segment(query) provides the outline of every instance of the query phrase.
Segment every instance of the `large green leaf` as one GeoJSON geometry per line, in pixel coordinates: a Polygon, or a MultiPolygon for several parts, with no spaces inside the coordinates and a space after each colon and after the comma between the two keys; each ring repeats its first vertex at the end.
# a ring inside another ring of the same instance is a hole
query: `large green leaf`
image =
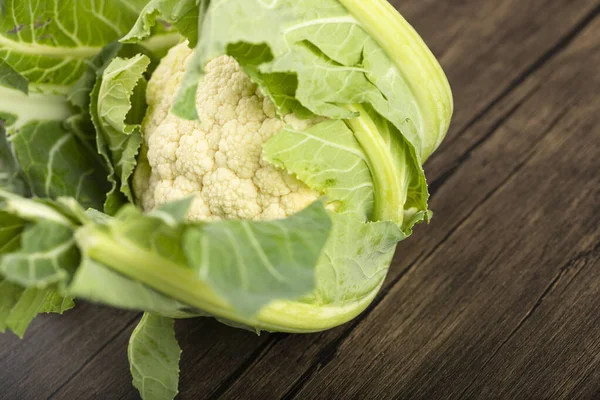
{"type": "Polygon", "coordinates": [[[397,91],[393,81],[385,78],[389,59],[401,71],[406,91],[414,95],[415,105],[421,117],[419,122],[413,121],[421,138],[421,149],[416,148],[424,162],[439,146],[447,133],[453,111],[453,98],[449,83],[439,63],[419,35],[387,0],[339,0],[357,20],[361,26],[374,40],[377,46],[366,47],[365,64],[375,84],[383,90],[392,108],[403,105],[402,91],[397,91]]]}
{"type": "Polygon", "coordinates": [[[179,368],[179,362],[181,350],[175,336],[174,320],[146,312],[132,334],[129,342],[128,355],[131,373],[133,378],[133,384],[138,390],[143,400],[163,400],[174,399],[178,392],[179,368]]]}
{"type": "MultiPolygon", "coordinates": [[[[56,1],[6,0],[4,14],[0,20],[0,116],[11,140],[16,158],[34,195],[44,197],[73,196],[87,207],[101,208],[108,190],[105,167],[96,154],[94,133],[81,109],[87,100],[85,91],[71,96],[71,105],[67,98],[72,87],[88,68],[91,59],[106,45],[122,37],[133,25],[148,0],[93,0],[85,2],[74,0],[56,1]]],[[[2,184],[1,186],[24,193],[13,186],[2,184]]]]}
{"type": "Polygon", "coordinates": [[[34,195],[41,197],[55,198],[62,196],[72,196],[86,207],[101,208],[107,191],[107,185],[104,170],[93,150],[86,146],[77,135],[65,129],[64,125],[59,121],[46,121],[44,122],[31,122],[24,126],[15,134],[11,138],[15,154],[34,195]]]}
{"type": "Polygon", "coordinates": [[[390,119],[417,150],[419,159],[425,159],[438,145],[446,131],[452,107],[452,101],[446,78],[428,48],[414,31],[390,5],[382,6],[383,0],[286,0],[270,3],[259,0],[226,0],[213,3],[209,9],[199,44],[200,61],[204,62],[228,51],[229,46],[240,42],[260,46],[268,45],[273,58],[272,62],[261,67],[264,73],[276,71],[297,74],[299,81],[297,97],[315,113],[333,117],[347,114],[340,105],[356,103],[359,98],[368,99],[381,114],[390,119]],[[438,104],[431,105],[429,99],[436,92],[438,104]],[[386,22],[386,27],[378,26],[375,15],[386,22]],[[443,121],[437,121],[437,113],[444,109],[443,121]],[[269,24],[256,24],[258,20],[269,21],[269,24]]]}
{"type": "Polygon", "coordinates": [[[21,235],[25,227],[26,222],[22,219],[10,213],[4,211],[0,211],[0,257],[4,254],[18,250],[20,246],[21,235]]]}
{"type": "MultiPolygon", "coordinates": [[[[5,211],[3,217],[27,221],[37,228],[50,223],[64,226],[64,230],[75,229],[77,246],[84,259],[71,279],[64,282],[66,293],[124,308],[142,309],[174,317],[184,317],[209,314],[234,324],[269,330],[312,331],[339,324],[350,315],[355,315],[355,309],[348,304],[317,308],[293,300],[306,296],[317,286],[315,281],[317,262],[327,241],[331,223],[322,203],[317,202],[300,213],[279,221],[219,221],[207,223],[183,223],[191,198],[168,204],[154,212],[146,215],[132,205],[122,208],[114,218],[96,212],[86,213],[68,198],[55,201],[25,199],[6,192],[0,192],[5,211]],[[282,310],[282,302],[289,305],[282,310]]],[[[21,252],[16,248],[8,251],[9,257],[21,252]]],[[[70,271],[70,263],[63,268],[70,271]]]]}
{"type": "MultiPolygon", "coordinates": [[[[324,191],[329,202],[338,208],[332,215],[333,229],[317,265],[317,289],[303,300],[316,306],[324,304],[336,304],[340,305],[372,299],[376,294],[386,275],[397,244],[407,236],[412,225],[408,226],[405,233],[393,222],[366,222],[373,208],[373,181],[369,167],[370,163],[353,133],[343,121],[333,120],[320,123],[302,132],[287,128],[276,135],[265,144],[263,154],[267,160],[295,174],[312,188],[324,191]]],[[[377,127],[382,133],[377,135],[383,139],[386,135],[385,126],[377,127]]],[[[391,150],[396,142],[386,142],[385,148],[391,150]]],[[[400,166],[403,160],[398,159],[400,166]]]]}
{"type": "Polygon", "coordinates": [[[244,315],[253,315],[264,305],[275,299],[296,299],[311,292],[315,286],[315,266],[321,250],[329,235],[330,227],[329,218],[321,204],[317,203],[286,219],[275,221],[222,221],[190,228],[186,231],[183,244],[191,266],[201,279],[207,282],[229,301],[234,308],[244,315]]]}
{"type": "Polygon", "coordinates": [[[43,91],[63,91],[62,87],[72,85],[81,75],[85,69],[87,60],[100,51],[103,46],[123,36],[133,25],[148,0],[93,0],[82,2],[78,0],[5,0],[5,14],[0,20],[0,57],[33,84],[43,91]]]}
{"type": "Polygon", "coordinates": [[[6,279],[25,287],[45,288],[53,284],[64,282],[78,266],[80,260],[79,253],[75,245],[72,229],[64,225],[49,221],[44,221],[28,228],[22,234],[20,250],[3,256],[0,260],[0,271],[6,279]]]}
{"type": "Polygon", "coordinates": [[[140,281],[151,288],[198,309],[212,312],[212,305],[202,299],[214,296],[227,300],[234,309],[243,316],[249,317],[270,301],[277,299],[293,299],[309,293],[315,286],[315,268],[317,260],[329,234],[330,220],[321,203],[316,203],[304,211],[284,220],[267,222],[249,221],[221,221],[199,224],[170,224],[161,214],[145,216],[133,207],[124,207],[107,226],[87,226],[78,232],[77,239],[86,256],[132,279],[140,281]],[[200,285],[210,288],[203,293],[191,288],[177,287],[183,284],[200,285]],[[191,282],[170,282],[178,279],[178,274],[190,275],[191,282]],[[159,273],[163,268],[172,272],[159,273]]]}

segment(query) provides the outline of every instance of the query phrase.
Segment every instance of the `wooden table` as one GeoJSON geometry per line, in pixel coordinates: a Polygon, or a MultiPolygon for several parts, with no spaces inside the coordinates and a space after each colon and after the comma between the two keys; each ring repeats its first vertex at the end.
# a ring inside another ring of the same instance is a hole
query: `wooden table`
{"type": "MultiPolygon", "coordinates": [[[[183,348],[180,399],[252,398],[267,399],[399,398],[416,399],[600,399],[600,3],[596,0],[406,0],[394,2],[430,45],[445,68],[454,89],[456,112],[447,140],[426,165],[435,215],[432,225],[419,227],[411,239],[401,244],[384,288],[371,307],[352,323],[321,334],[305,335],[265,334],[258,336],[204,319],[178,323],[178,336],[183,348]]],[[[127,339],[140,315],[84,304],[62,316],[42,316],[35,321],[22,342],[9,335],[0,336],[0,399],[133,399],[138,397],[130,382],[126,354],[127,339]]]]}

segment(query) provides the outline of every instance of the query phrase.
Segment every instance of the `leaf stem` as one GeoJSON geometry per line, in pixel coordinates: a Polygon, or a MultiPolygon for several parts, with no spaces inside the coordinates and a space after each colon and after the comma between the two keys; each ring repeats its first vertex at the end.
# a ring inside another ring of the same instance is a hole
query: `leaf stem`
{"type": "Polygon", "coordinates": [[[217,317],[260,330],[296,333],[306,333],[322,331],[342,324],[352,319],[362,312],[371,302],[378,290],[374,290],[367,296],[356,301],[340,304],[329,304],[321,305],[283,300],[275,301],[262,308],[255,316],[249,318],[241,316],[204,282],[187,266],[175,263],[139,246],[123,237],[113,237],[110,231],[89,225],[81,228],[76,233],[76,239],[81,249],[88,257],[129,278],[138,281],[159,292],[217,317]]]}
{"type": "Polygon", "coordinates": [[[397,178],[398,168],[378,127],[364,107],[360,105],[351,105],[346,107],[351,111],[359,113],[361,117],[346,120],[346,123],[353,132],[357,140],[367,155],[368,162],[372,175],[375,187],[375,201],[373,213],[373,221],[393,221],[401,226],[403,222],[404,210],[407,189],[401,185],[402,179],[397,178]]]}

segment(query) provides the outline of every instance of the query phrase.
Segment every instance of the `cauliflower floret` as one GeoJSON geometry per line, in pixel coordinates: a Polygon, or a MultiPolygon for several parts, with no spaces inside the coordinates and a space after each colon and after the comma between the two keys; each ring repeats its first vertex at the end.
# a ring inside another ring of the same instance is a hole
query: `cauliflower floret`
{"type": "Polygon", "coordinates": [[[244,219],[264,220],[284,218],[305,208],[320,196],[291,175],[268,164],[262,158],[262,145],[283,128],[286,122],[303,128],[308,123],[290,115],[283,121],[277,117],[275,107],[250,80],[233,57],[220,56],[208,64],[205,78],[195,98],[200,121],[184,121],[169,112],[182,81],[187,63],[192,52],[185,43],[172,48],[159,65],[148,84],[147,93],[148,113],[143,123],[144,152],[140,158],[133,180],[134,190],[141,205],[147,212],[167,202],[194,195],[194,200],[188,215],[189,220],[244,219]]]}

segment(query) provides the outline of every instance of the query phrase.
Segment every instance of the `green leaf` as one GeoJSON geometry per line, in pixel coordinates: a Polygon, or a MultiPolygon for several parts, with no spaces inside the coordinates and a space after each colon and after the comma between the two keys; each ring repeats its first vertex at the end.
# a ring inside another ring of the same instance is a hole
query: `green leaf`
{"type": "Polygon", "coordinates": [[[334,215],[332,219],[333,223],[331,238],[328,242],[318,263],[317,276],[317,287],[310,299],[317,304],[344,303],[374,298],[386,277],[397,243],[406,237],[396,224],[388,221],[384,222],[373,222],[365,223],[351,216],[341,215],[334,215]]]}
{"type": "Polygon", "coordinates": [[[157,23],[157,19],[160,18],[169,24],[174,26],[182,35],[188,39],[191,47],[195,47],[198,39],[198,22],[200,9],[198,5],[198,0],[151,0],[141,12],[138,19],[132,28],[120,41],[127,43],[136,43],[146,38],[152,34],[152,29],[157,23]]]}
{"type": "Polygon", "coordinates": [[[183,245],[191,266],[201,279],[207,282],[242,314],[250,316],[274,299],[296,299],[311,292],[315,285],[314,267],[330,231],[330,220],[322,205],[317,202],[304,210],[286,219],[275,221],[221,221],[196,227],[190,227],[186,232],[183,239],[183,245]]]}
{"type": "Polygon", "coordinates": [[[114,170],[114,177],[109,175],[109,180],[120,183],[119,192],[114,187],[108,195],[104,210],[110,214],[114,214],[125,201],[133,202],[133,195],[129,182],[137,163],[136,159],[142,142],[141,129],[140,124],[146,109],[146,105],[144,95],[146,81],[143,75],[150,64],[150,59],[144,55],[140,54],[128,59],[114,58],[98,79],[91,96],[91,111],[92,119],[96,128],[98,149],[107,162],[114,170]],[[119,199],[124,196],[123,200],[119,199]]]}
{"type": "Polygon", "coordinates": [[[0,332],[4,333],[8,327],[6,321],[11,314],[12,309],[18,302],[25,289],[17,285],[6,280],[0,276],[0,332]]]}
{"type": "Polygon", "coordinates": [[[25,287],[45,288],[51,285],[63,282],[79,265],[80,257],[74,241],[72,229],[61,224],[49,221],[43,221],[26,229],[22,235],[21,242],[21,249],[6,255],[0,259],[0,270],[6,279],[25,287]]]}
{"type": "Polygon", "coordinates": [[[51,291],[47,291],[45,296],[45,300],[40,309],[40,313],[54,313],[61,314],[70,309],[74,307],[75,303],[74,303],[72,298],[68,297],[63,297],[56,289],[51,291]]]}
{"type": "Polygon", "coordinates": [[[243,66],[244,70],[253,82],[264,88],[264,94],[277,106],[280,116],[284,116],[289,113],[293,113],[300,118],[309,118],[314,117],[313,113],[301,104],[301,103],[296,97],[296,93],[298,86],[298,79],[295,74],[285,73],[264,73],[260,71],[261,64],[267,63],[273,60],[273,56],[269,47],[265,44],[253,45],[242,42],[232,43],[227,46],[227,53],[235,58],[243,66]]]}
{"type": "MultiPolygon", "coordinates": [[[[187,268],[187,260],[182,245],[182,239],[185,228],[185,224],[178,224],[174,226],[170,223],[165,222],[163,216],[159,214],[151,215],[145,215],[138,209],[132,205],[126,205],[117,214],[109,226],[111,236],[125,240],[135,248],[139,249],[143,252],[148,251],[158,257],[164,258],[187,268]]],[[[188,202],[177,202],[187,211],[188,202]]]]}
{"type": "Polygon", "coordinates": [[[333,120],[320,123],[304,131],[296,130],[290,127],[284,129],[268,141],[264,146],[263,157],[272,164],[294,174],[303,182],[313,189],[324,193],[327,198],[327,202],[334,205],[337,213],[355,215],[364,221],[370,220],[373,209],[374,198],[373,181],[369,167],[369,161],[353,133],[344,122],[337,120],[333,120]]]}
{"type": "MultiPolygon", "coordinates": [[[[98,207],[102,204],[107,190],[102,171],[104,167],[95,155],[95,144],[91,143],[90,126],[81,113],[75,114],[66,96],[70,89],[86,70],[90,59],[107,44],[119,38],[131,28],[147,0],[109,0],[84,3],[74,0],[55,2],[31,0],[7,0],[4,4],[4,12],[0,21],[0,117],[10,137],[18,135],[14,142],[14,152],[29,182],[25,185],[14,179],[7,183],[5,171],[0,171],[0,186],[19,193],[28,194],[23,186],[32,186],[33,195],[54,197],[62,195],[75,197],[87,206],[98,207]],[[38,139],[39,132],[44,132],[44,139],[32,146],[31,137],[38,139]],[[48,149],[60,144],[59,152],[49,154],[48,149]]],[[[79,98],[79,103],[86,101],[79,98]]]]}
{"type": "Polygon", "coordinates": [[[123,45],[117,42],[113,42],[104,47],[96,56],[89,60],[87,67],[84,72],[71,89],[68,95],[68,101],[77,112],[66,121],[72,130],[77,133],[85,141],[91,143],[94,147],[96,143],[96,131],[92,122],[90,112],[90,96],[98,78],[111,61],[123,50],[123,45]]]}
{"type": "MultiPolygon", "coordinates": [[[[103,73],[115,57],[133,57],[139,54],[151,54],[141,46],[114,42],[105,47],[89,62],[87,70],[75,84],[69,96],[69,101],[78,112],[68,120],[69,127],[85,141],[89,142],[95,148],[100,148],[100,152],[107,174],[108,190],[105,208],[113,213],[127,201],[126,197],[118,189],[120,184],[115,174],[115,168],[108,153],[103,137],[97,137],[97,131],[92,120],[91,109],[92,93],[97,81],[101,81],[103,73]]],[[[145,100],[140,102],[136,101],[135,111],[131,114],[141,121],[140,113],[145,109],[136,105],[145,104],[145,100]]],[[[138,96],[144,96],[142,85],[137,85],[134,94],[138,96]]],[[[151,64],[148,73],[155,65],[151,64]]]]}
{"type": "MultiPolygon", "coordinates": [[[[270,301],[276,299],[293,299],[308,294],[315,286],[315,265],[329,234],[330,220],[322,204],[316,203],[303,211],[285,220],[267,222],[255,221],[219,221],[211,223],[173,226],[171,218],[164,220],[164,215],[154,214],[145,216],[133,207],[124,207],[104,230],[89,228],[78,231],[77,239],[86,256],[132,279],[139,280],[151,288],[198,309],[204,309],[201,294],[194,291],[187,293],[173,292],[164,285],[170,285],[168,275],[155,280],[151,275],[137,276],[131,262],[150,268],[158,264],[161,268],[171,265],[173,279],[177,270],[192,268],[194,279],[208,286],[229,301],[234,308],[243,315],[252,315],[270,301]],[[132,261],[119,260],[118,254],[126,257],[132,261]],[[92,240],[97,235],[104,236],[104,240],[92,240]]],[[[190,202],[181,201],[179,206],[186,211],[190,202]]]]}
{"type": "Polygon", "coordinates": [[[425,44],[394,8],[382,0],[343,0],[285,0],[272,4],[257,0],[227,0],[211,5],[201,37],[199,51],[202,63],[228,51],[228,45],[240,42],[260,46],[268,45],[273,55],[273,63],[261,65],[262,72],[286,72],[298,74],[299,83],[297,97],[316,114],[337,117],[345,114],[340,105],[358,103],[357,98],[366,97],[381,114],[390,119],[416,149],[420,159],[425,159],[440,142],[448,127],[452,106],[452,100],[447,81],[437,62],[425,44]],[[256,20],[269,20],[269,25],[255,24],[256,20]],[[378,24],[379,19],[386,24],[378,24]]]}
{"type": "Polygon", "coordinates": [[[16,194],[0,190],[0,197],[3,213],[0,214],[4,218],[19,218],[26,221],[33,222],[42,222],[49,221],[64,225],[69,227],[73,227],[73,222],[58,210],[46,204],[41,200],[35,200],[22,197],[16,194]]]}
{"type": "MultiPolygon", "coordinates": [[[[199,51],[194,51],[192,58],[188,63],[183,81],[180,87],[172,108],[172,112],[181,118],[189,120],[198,120],[198,115],[195,104],[196,96],[198,85],[203,76],[203,64],[202,55],[199,51]]],[[[212,0],[196,0],[199,8],[198,32],[201,36],[205,22],[208,12],[212,0]]]]}
{"type": "Polygon", "coordinates": [[[296,98],[296,94],[298,85],[298,80],[297,75],[285,73],[261,73],[256,67],[244,67],[245,71],[255,83],[266,89],[265,94],[273,103],[277,105],[278,112],[282,116],[292,113],[299,118],[306,119],[314,117],[316,115],[307,108],[296,98]]]}
{"type": "Polygon", "coordinates": [[[131,373],[133,378],[133,384],[138,390],[143,400],[161,400],[174,399],[178,392],[179,364],[181,350],[175,336],[174,323],[172,319],[159,316],[146,312],[132,334],[129,342],[128,355],[131,373]]]}
{"type": "Polygon", "coordinates": [[[115,57],[130,58],[139,54],[143,54],[151,58],[153,55],[144,48],[144,47],[132,44],[124,44],[117,42],[112,42],[104,47],[101,51],[90,60],[86,70],[73,87],[68,96],[69,102],[88,118],[91,123],[91,116],[89,115],[90,107],[90,96],[97,80],[115,57]]]}
{"type": "Polygon", "coordinates": [[[88,60],[101,50],[103,46],[123,36],[133,25],[138,17],[140,11],[146,4],[147,0],[116,0],[94,1],[83,3],[78,0],[61,0],[60,5],[55,1],[21,0],[5,0],[5,16],[0,19],[0,58],[9,64],[32,84],[47,86],[37,88],[46,92],[65,91],[61,88],[70,86],[83,74],[88,60]]]}
{"type": "Polygon", "coordinates": [[[31,288],[23,289],[15,285],[0,278],[0,332],[4,332],[7,328],[22,338],[28,326],[39,313],[56,313],[61,314],[74,306],[72,299],[60,296],[56,290],[51,288],[41,289],[31,288]]]}
{"type": "Polygon", "coordinates": [[[18,217],[4,211],[0,211],[0,257],[4,254],[17,250],[20,246],[20,242],[21,234],[25,226],[25,221],[18,217]]]}
{"type": "Polygon", "coordinates": [[[12,145],[8,142],[5,130],[0,120],[0,189],[23,195],[30,195],[30,190],[19,164],[14,153],[12,145]]]}
{"type": "Polygon", "coordinates": [[[28,94],[28,82],[26,78],[25,78],[11,67],[7,62],[0,58],[0,86],[2,86],[18,90],[24,93],[24,94],[28,94]]]}
{"type": "Polygon", "coordinates": [[[308,294],[315,286],[315,264],[326,241],[330,220],[321,203],[316,203],[304,212],[281,221],[262,222],[250,221],[221,221],[172,227],[160,218],[150,215],[143,216],[135,207],[124,207],[108,225],[81,227],[75,236],[83,254],[98,263],[161,294],[177,300],[194,310],[199,310],[221,319],[259,329],[293,331],[312,331],[339,324],[350,314],[354,316],[353,305],[347,304],[321,308],[284,300],[293,296],[297,298],[308,294]],[[205,244],[209,245],[209,252],[203,252],[205,244]],[[237,259],[240,254],[248,258],[237,259]]]}
{"type": "Polygon", "coordinates": [[[190,310],[189,306],[149,288],[138,281],[132,280],[95,261],[84,258],[66,291],[72,297],[84,298],[90,301],[126,309],[147,311],[174,318],[186,318],[199,315],[199,312],[190,310]]]}
{"type": "MultiPolygon", "coordinates": [[[[195,101],[198,88],[198,84],[203,76],[202,70],[196,67],[198,65],[196,61],[191,61],[188,65],[183,81],[171,110],[176,116],[186,120],[195,120],[199,119],[195,101]]],[[[193,60],[197,58],[197,52],[194,52],[191,59],[193,60]]]]}
{"type": "Polygon", "coordinates": [[[15,154],[35,196],[41,197],[56,198],[62,196],[70,196],[75,198],[85,207],[101,208],[107,188],[103,170],[96,155],[73,133],[66,130],[60,121],[46,121],[37,123],[31,122],[24,126],[15,134],[11,138],[15,154]]]}

